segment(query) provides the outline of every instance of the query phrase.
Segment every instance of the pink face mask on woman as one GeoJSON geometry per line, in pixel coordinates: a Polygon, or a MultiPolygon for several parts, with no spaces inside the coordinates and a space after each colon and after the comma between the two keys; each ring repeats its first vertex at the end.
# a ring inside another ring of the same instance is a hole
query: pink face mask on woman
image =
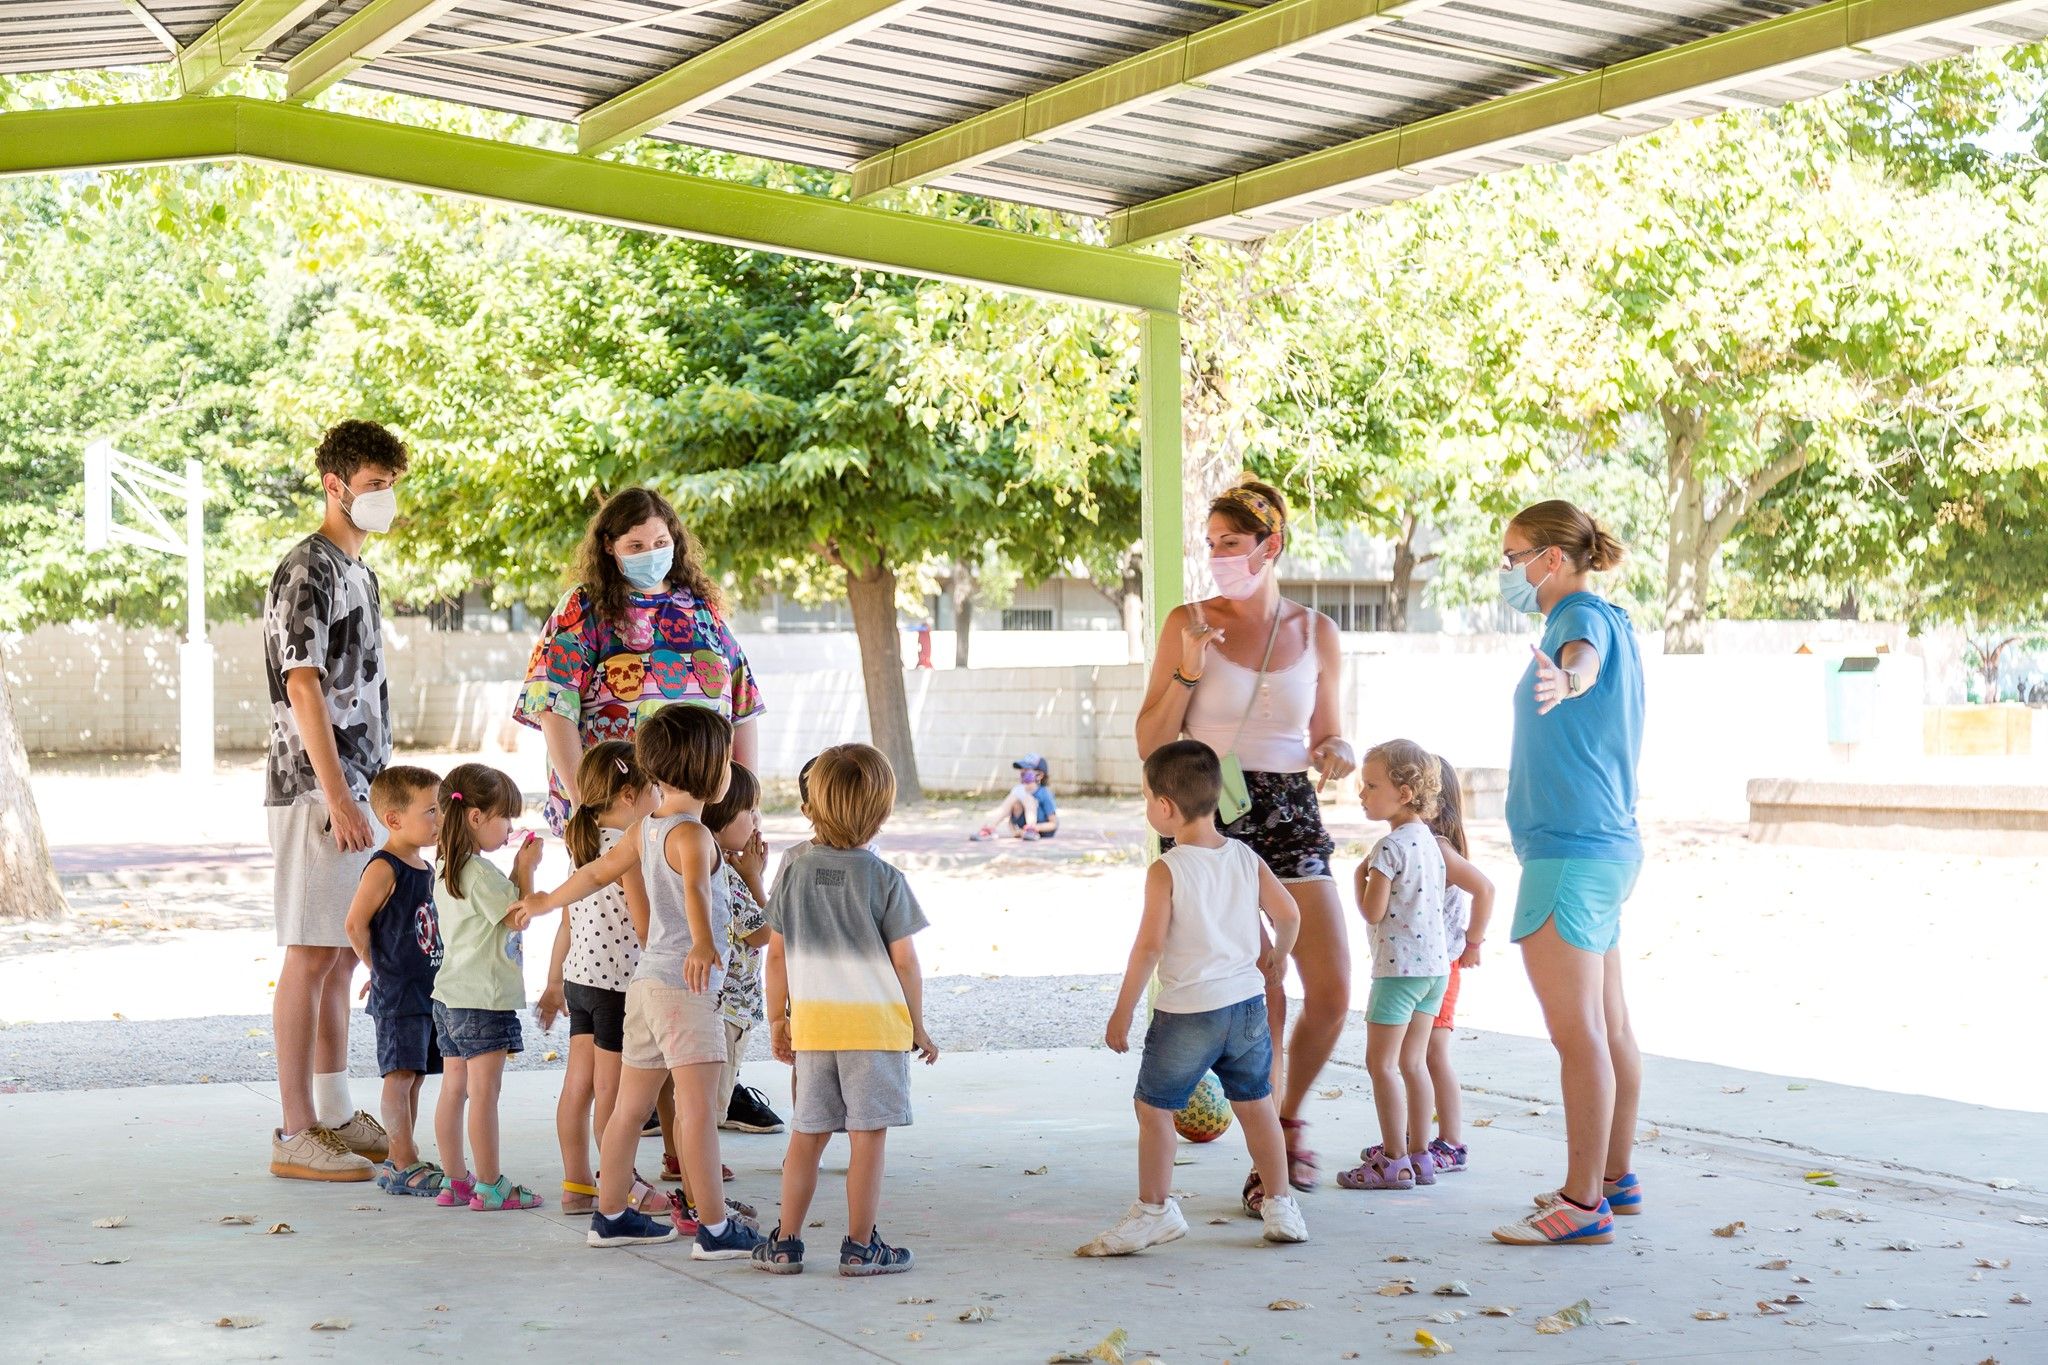
{"type": "Polygon", "coordinates": [[[1219,595],[1227,599],[1241,601],[1256,593],[1260,576],[1271,560],[1267,559],[1255,568],[1251,565],[1252,554],[1232,556],[1211,556],[1209,565],[1219,595]]]}

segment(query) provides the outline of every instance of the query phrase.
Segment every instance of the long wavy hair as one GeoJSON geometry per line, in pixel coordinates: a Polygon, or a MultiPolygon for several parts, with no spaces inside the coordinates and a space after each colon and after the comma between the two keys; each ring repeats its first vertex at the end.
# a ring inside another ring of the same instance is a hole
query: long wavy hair
{"type": "Polygon", "coordinates": [[[702,550],[666,499],[646,487],[631,487],[609,497],[590,520],[574,562],[574,580],[583,586],[600,620],[618,631],[626,624],[630,590],[613,552],[614,543],[633,529],[654,518],[665,522],[674,542],[674,562],[667,577],[671,587],[681,587],[722,615],[725,607],[722,592],[703,567],[702,550]]]}

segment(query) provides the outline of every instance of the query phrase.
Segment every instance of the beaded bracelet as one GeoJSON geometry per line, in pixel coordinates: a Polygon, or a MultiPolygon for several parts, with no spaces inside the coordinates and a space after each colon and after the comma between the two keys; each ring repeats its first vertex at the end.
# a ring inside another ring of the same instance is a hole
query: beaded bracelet
{"type": "Polygon", "coordinates": [[[1192,689],[1197,685],[1200,680],[1199,676],[1194,678],[1187,677],[1177,666],[1172,675],[1174,681],[1185,687],[1192,689]]]}

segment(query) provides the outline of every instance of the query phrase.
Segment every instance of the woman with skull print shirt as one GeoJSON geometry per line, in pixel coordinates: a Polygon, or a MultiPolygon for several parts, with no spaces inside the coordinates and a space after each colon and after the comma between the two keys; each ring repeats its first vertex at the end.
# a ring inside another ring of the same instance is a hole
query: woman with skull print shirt
{"type": "Polygon", "coordinates": [[[666,500],[646,488],[630,488],[612,496],[592,519],[577,558],[578,581],[550,617],[534,650],[514,718],[543,732],[549,757],[548,824],[559,836],[569,813],[582,751],[606,739],[634,740],[640,720],[664,706],[678,702],[709,707],[734,723],[733,761],[754,767],[757,743],[752,720],[764,710],[751,668],[722,618],[719,592],[702,569],[697,547],[666,500]]]}

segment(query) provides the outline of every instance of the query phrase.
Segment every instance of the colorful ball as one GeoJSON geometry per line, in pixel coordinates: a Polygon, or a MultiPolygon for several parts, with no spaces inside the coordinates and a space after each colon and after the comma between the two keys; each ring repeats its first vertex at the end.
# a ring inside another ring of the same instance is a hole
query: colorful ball
{"type": "Polygon", "coordinates": [[[1226,1100],[1219,1080],[1212,1071],[1204,1075],[1187,1104],[1175,1114],[1175,1128],[1181,1137],[1193,1143],[1206,1143],[1221,1137],[1232,1125],[1232,1113],[1226,1100]]]}

